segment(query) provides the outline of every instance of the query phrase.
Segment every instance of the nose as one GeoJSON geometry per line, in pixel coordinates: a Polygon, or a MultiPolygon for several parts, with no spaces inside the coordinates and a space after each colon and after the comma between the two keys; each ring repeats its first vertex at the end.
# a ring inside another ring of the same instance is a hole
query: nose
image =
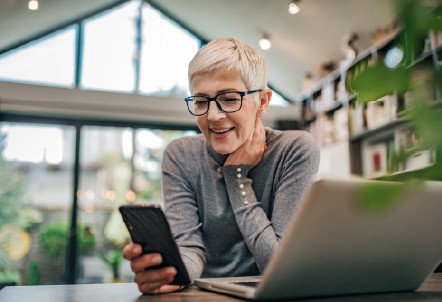
{"type": "Polygon", "coordinates": [[[207,116],[208,120],[212,121],[216,121],[225,118],[226,114],[226,113],[220,110],[215,102],[212,102],[207,113],[207,116]]]}

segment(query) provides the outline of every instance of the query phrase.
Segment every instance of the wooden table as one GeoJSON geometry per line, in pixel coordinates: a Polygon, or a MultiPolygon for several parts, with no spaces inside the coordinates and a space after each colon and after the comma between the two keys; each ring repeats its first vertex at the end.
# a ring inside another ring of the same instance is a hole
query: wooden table
{"type": "MultiPolygon", "coordinates": [[[[158,302],[181,302],[242,301],[238,299],[229,296],[202,291],[193,286],[180,292],[160,295],[141,295],[138,291],[137,286],[133,283],[115,283],[113,284],[88,284],[66,285],[19,286],[7,287],[0,291],[0,302],[23,302],[27,301],[38,302],[141,302],[145,301],[158,302]]],[[[404,301],[410,302],[419,301],[442,301],[442,273],[433,274],[416,292],[358,295],[312,299],[304,300],[310,302],[320,302],[355,301],[359,302],[378,301],[389,301],[387,302],[404,301]]]]}

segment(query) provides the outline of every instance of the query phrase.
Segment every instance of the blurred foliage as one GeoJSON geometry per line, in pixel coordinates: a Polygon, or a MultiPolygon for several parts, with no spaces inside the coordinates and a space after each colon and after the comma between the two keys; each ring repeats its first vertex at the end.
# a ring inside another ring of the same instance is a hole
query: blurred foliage
{"type": "MultiPolygon", "coordinates": [[[[50,256],[58,259],[62,257],[68,243],[69,234],[69,230],[68,225],[66,221],[57,221],[57,222],[46,224],[41,232],[40,231],[39,237],[40,243],[42,247],[48,254],[50,256]]],[[[79,253],[83,254],[87,252],[94,247],[95,243],[95,235],[90,231],[88,227],[82,224],[77,224],[78,236],[78,241],[79,253]]]]}
{"type": "Polygon", "coordinates": [[[112,271],[114,281],[120,279],[120,265],[123,260],[122,250],[120,248],[116,248],[100,254],[100,258],[105,264],[109,266],[112,271]]]}
{"type": "Polygon", "coordinates": [[[10,164],[3,159],[2,156],[6,140],[6,134],[0,132],[0,215],[0,282],[12,281],[18,284],[20,283],[20,273],[14,268],[12,268],[13,261],[10,256],[11,252],[11,247],[12,233],[8,232],[4,232],[6,227],[16,225],[20,218],[20,216],[25,204],[25,184],[23,178],[15,171],[11,168],[10,164]]]}
{"type": "Polygon", "coordinates": [[[0,283],[9,283],[11,282],[15,284],[19,284],[22,282],[20,282],[21,280],[19,271],[11,269],[7,269],[0,272],[0,283]]]}
{"type": "Polygon", "coordinates": [[[19,219],[20,212],[24,205],[24,183],[21,177],[15,173],[5,161],[0,158],[0,226],[11,223],[16,223],[19,219]]]}
{"type": "Polygon", "coordinates": [[[40,270],[38,262],[34,260],[33,260],[28,264],[27,271],[27,284],[30,285],[39,285],[40,283],[40,270]]]}
{"type": "Polygon", "coordinates": [[[390,208],[395,205],[401,195],[404,194],[404,190],[407,185],[405,183],[401,183],[396,185],[385,186],[385,184],[381,183],[371,182],[363,185],[357,193],[359,203],[363,208],[366,213],[373,213],[384,212],[390,208]]]}

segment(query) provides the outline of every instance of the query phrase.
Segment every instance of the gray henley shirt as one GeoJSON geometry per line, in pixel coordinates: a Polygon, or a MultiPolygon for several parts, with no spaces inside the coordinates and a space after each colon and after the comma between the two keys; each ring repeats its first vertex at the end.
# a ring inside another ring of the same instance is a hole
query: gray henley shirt
{"type": "Polygon", "coordinates": [[[169,144],[164,154],[162,165],[162,176],[165,211],[184,262],[191,278],[255,275],[260,275],[277,247],[292,216],[300,204],[302,197],[318,169],[319,161],[319,149],[309,133],[302,131],[279,131],[266,128],[266,138],[267,148],[260,163],[255,166],[223,166],[227,156],[215,152],[202,135],[177,139],[169,144]]]}

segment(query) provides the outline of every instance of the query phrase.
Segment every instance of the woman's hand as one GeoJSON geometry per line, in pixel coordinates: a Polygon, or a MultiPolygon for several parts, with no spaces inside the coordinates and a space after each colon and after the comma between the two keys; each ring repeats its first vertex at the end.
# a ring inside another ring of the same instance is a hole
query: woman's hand
{"type": "Polygon", "coordinates": [[[257,117],[255,124],[254,130],[250,138],[246,142],[233,152],[229,155],[224,165],[250,165],[255,166],[260,162],[267,147],[266,142],[266,136],[264,127],[262,121],[257,117]]]}
{"type": "Polygon", "coordinates": [[[170,285],[169,283],[173,281],[177,272],[174,267],[164,267],[164,268],[145,270],[148,268],[159,265],[162,261],[161,255],[157,253],[146,254],[142,255],[142,247],[138,244],[128,244],[123,249],[123,257],[131,262],[131,268],[135,275],[134,280],[137,284],[140,292],[144,294],[155,294],[172,292],[180,289],[182,287],[178,285],[170,285]]]}

